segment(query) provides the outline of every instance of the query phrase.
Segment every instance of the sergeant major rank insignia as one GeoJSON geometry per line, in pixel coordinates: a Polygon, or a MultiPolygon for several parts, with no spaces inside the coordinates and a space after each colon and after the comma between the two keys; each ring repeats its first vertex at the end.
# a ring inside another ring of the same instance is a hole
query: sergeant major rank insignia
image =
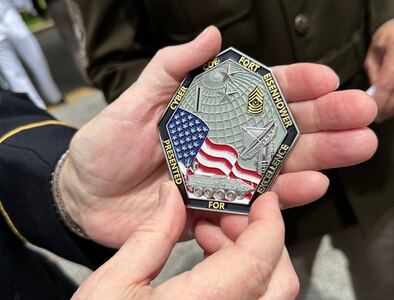
{"type": "Polygon", "coordinates": [[[199,209],[247,214],[256,198],[270,188],[299,134],[297,127],[277,82],[269,68],[233,48],[229,48],[207,63],[191,72],[183,81],[170,102],[159,124],[160,137],[172,178],[179,189],[187,206],[199,209]]]}
{"type": "Polygon", "coordinates": [[[248,106],[247,110],[249,114],[256,115],[260,114],[263,112],[264,100],[264,94],[262,90],[257,86],[256,87],[248,96],[248,106]]]}

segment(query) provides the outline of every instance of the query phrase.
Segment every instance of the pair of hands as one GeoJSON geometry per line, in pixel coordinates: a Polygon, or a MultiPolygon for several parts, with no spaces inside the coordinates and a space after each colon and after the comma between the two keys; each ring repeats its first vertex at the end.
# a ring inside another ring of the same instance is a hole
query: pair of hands
{"type": "MultiPolygon", "coordinates": [[[[88,287],[114,284],[125,293],[142,290],[151,295],[166,290],[158,288],[153,291],[147,284],[161,268],[170,250],[178,239],[188,239],[194,235],[209,258],[189,272],[170,280],[163,285],[169,284],[174,292],[178,289],[202,295],[215,291],[209,282],[213,282],[221,293],[231,287],[238,293],[260,295],[268,292],[270,286],[279,286],[284,273],[289,274],[288,282],[294,282],[294,273],[283,245],[283,226],[274,195],[266,194],[253,205],[251,217],[191,210],[184,211],[177,192],[171,186],[169,195],[159,197],[159,185],[170,179],[158,135],[157,125],[166,106],[182,80],[188,72],[207,61],[219,52],[221,44],[220,34],[216,28],[210,27],[190,43],[160,50],[143,72],[137,82],[93,120],[77,132],[70,145],[70,155],[63,168],[60,180],[60,187],[68,212],[93,240],[103,245],[116,248],[124,245],[114,258],[106,264],[86,282],[79,295],[85,295],[83,290],[94,292],[88,287]],[[144,240],[149,233],[153,233],[152,239],[144,240]],[[162,204],[161,198],[171,199],[162,204]],[[170,225],[160,224],[166,220],[170,225]],[[154,245],[155,238],[161,241],[154,245]],[[119,272],[119,276],[111,274],[119,272]]],[[[283,208],[305,204],[321,197],[327,189],[328,179],[317,170],[354,165],[370,158],[376,149],[377,141],[373,132],[365,127],[373,121],[376,115],[376,105],[373,99],[364,93],[356,90],[335,92],[339,80],[331,69],[310,63],[276,67],[273,70],[302,133],[299,139],[272,188],[277,193],[283,208]]]]}
{"type": "Polygon", "coordinates": [[[183,230],[186,220],[186,210],[176,186],[171,182],[165,182],[160,189],[159,203],[149,218],[136,227],[132,235],[115,255],[91,275],[74,294],[73,299],[216,299],[294,299],[298,291],[299,283],[284,244],[284,226],[276,194],[267,193],[258,198],[252,206],[247,226],[243,232],[233,240],[224,234],[220,228],[201,220],[196,225],[196,232],[200,231],[212,238],[212,245],[215,244],[216,251],[189,271],[176,276],[154,288],[148,285],[154,279],[166,261],[183,230]]]}
{"type": "Polygon", "coordinates": [[[372,96],[376,101],[378,108],[378,113],[376,119],[377,122],[381,122],[391,118],[394,114],[394,20],[392,20],[378,28],[378,30],[374,33],[364,64],[371,83],[376,89],[372,96]]]}
{"type": "MultiPolygon", "coordinates": [[[[77,132],[70,145],[70,155],[63,168],[60,180],[60,186],[66,206],[71,216],[94,241],[110,247],[118,248],[129,238],[135,227],[147,219],[157,205],[159,187],[161,183],[170,179],[159,137],[157,125],[166,106],[182,80],[189,71],[201,65],[219,52],[221,44],[220,32],[211,26],[207,31],[188,44],[165,48],[158,52],[135,83],[101,113],[77,132]]],[[[337,92],[338,78],[332,70],[324,66],[311,64],[296,64],[288,66],[275,67],[273,70],[298,124],[301,134],[272,188],[278,195],[284,208],[305,204],[321,197],[327,191],[328,179],[317,170],[347,166],[359,163],[371,157],[376,149],[377,143],[374,133],[366,127],[376,116],[376,103],[364,92],[353,90],[337,92]]],[[[221,215],[193,210],[189,211],[183,238],[191,238],[197,219],[206,218],[222,225],[227,234],[231,235],[239,216],[221,215]]]]}

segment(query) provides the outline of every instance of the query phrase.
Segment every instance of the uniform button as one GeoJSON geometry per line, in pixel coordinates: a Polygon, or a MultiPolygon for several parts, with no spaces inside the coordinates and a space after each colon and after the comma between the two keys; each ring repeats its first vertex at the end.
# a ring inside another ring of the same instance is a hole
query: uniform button
{"type": "Polygon", "coordinates": [[[306,34],[308,30],[310,25],[310,21],[308,16],[304,14],[300,13],[302,14],[299,14],[295,17],[294,24],[295,29],[298,34],[302,35],[306,34]]]}

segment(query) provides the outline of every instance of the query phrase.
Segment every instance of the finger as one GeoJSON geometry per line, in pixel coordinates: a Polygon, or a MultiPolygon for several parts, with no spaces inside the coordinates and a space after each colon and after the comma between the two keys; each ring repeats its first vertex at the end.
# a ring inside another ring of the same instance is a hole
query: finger
{"type": "Polygon", "coordinates": [[[302,133],[307,133],[332,130],[341,130],[365,127],[372,123],[376,116],[377,110],[376,104],[374,100],[364,92],[357,90],[347,90],[345,91],[333,92],[320,97],[315,100],[299,102],[290,104],[290,108],[293,114],[299,128],[302,133]]]}
{"type": "Polygon", "coordinates": [[[248,217],[240,215],[234,214],[226,214],[221,217],[220,221],[220,225],[222,229],[225,234],[230,240],[235,241],[246,229],[249,223],[249,221],[248,217]]]}
{"type": "Polygon", "coordinates": [[[159,205],[149,218],[136,228],[129,239],[114,256],[96,271],[86,280],[78,291],[77,295],[84,299],[90,299],[99,296],[103,299],[110,299],[125,297],[125,295],[136,294],[142,286],[147,285],[158,273],[164,264],[183,229],[185,222],[185,210],[181,196],[173,183],[167,182],[160,187],[160,196],[159,205]],[[89,296],[84,298],[80,295],[89,296]]]}
{"type": "MultiPolygon", "coordinates": [[[[282,209],[294,207],[307,204],[320,198],[324,195],[327,190],[329,183],[328,178],[320,172],[312,171],[306,171],[302,172],[288,173],[279,175],[275,181],[271,191],[277,193],[280,200],[280,205],[282,209]]],[[[220,219],[220,226],[226,237],[230,240],[235,241],[246,228],[248,224],[248,219],[244,216],[233,214],[224,214],[220,219]]],[[[215,249],[222,248],[222,245],[218,245],[215,249]]],[[[209,245],[213,248],[215,246],[209,245]]],[[[226,244],[222,242],[224,246],[226,244]]]]}
{"type": "Polygon", "coordinates": [[[278,66],[273,68],[273,71],[276,78],[287,101],[292,102],[317,98],[335,90],[339,85],[339,79],[333,70],[326,66],[317,64],[307,63],[299,63],[287,66],[278,66]]]}
{"type": "MultiPolygon", "coordinates": [[[[320,172],[312,171],[304,171],[302,172],[280,174],[274,182],[271,191],[277,193],[280,200],[280,205],[282,209],[294,207],[307,204],[320,198],[324,195],[328,188],[329,182],[328,178],[320,172]]],[[[238,237],[246,228],[248,224],[248,220],[244,216],[232,214],[226,214],[221,217],[220,222],[221,227],[225,235],[231,240],[235,241],[238,237]]]]}
{"type": "Polygon", "coordinates": [[[392,91],[390,91],[376,87],[376,89],[373,97],[375,100],[378,108],[378,112],[375,121],[380,122],[384,121],[387,117],[391,115],[389,109],[391,103],[389,102],[390,100],[391,95],[392,91]]]}
{"type": "Polygon", "coordinates": [[[287,173],[311,170],[320,170],[348,166],[360,163],[372,157],[376,150],[377,146],[377,139],[373,131],[368,128],[357,129],[335,132],[328,132],[305,134],[301,135],[285,163],[281,173],[287,173]]]}
{"type": "Polygon", "coordinates": [[[173,76],[176,80],[180,81],[192,70],[200,66],[219,53],[221,46],[221,36],[219,30],[213,26],[209,26],[196,38],[188,44],[164,48],[158,56],[162,55],[166,57],[164,61],[163,66],[167,73],[173,76]]]}
{"type": "MultiPolygon", "coordinates": [[[[185,44],[166,47],[158,51],[139,78],[139,81],[149,80],[153,79],[151,75],[145,76],[147,74],[157,74],[157,78],[161,78],[161,79],[169,77],[175,82],[179,84],[190,71],[202,65],[210,59],[219,53],[221,46],[221,36],[219,31],[215,26],[210,26],[203,31],[200,35],[190,42],[185,44]]],[[[160,80],[154,84],[160,84],[160,80]]]]}
{"type": "Polygon", "coordinates": [[[195,237],[197,242],[207,255],[210,255],[224,248],[234,245],[234,242],[228,237],[227,237],[219,226],[213,224],[206,220],[202,219],[196,223],[195,232],[195,237]]]}
{"type": "Polygon", "coordinates": [[[391,94],[394,90],[394,48],[388,48],[385,52],[382,64],[378,74],[378,77],[375,83],[374,83],[376,87],[376,91],[374,97],[376,101],[380,114],[381,115],[385,115],[387,112],[387,107],[389,99],[391,94]]]}
{"type": "Polygon", "coordinates": [[[377,81],[374,84],[379,88],[389,91],[394,89],[394,85],[393,81],[394,77],[394,46],[389,45],[391,46],[388,46],[384,54],[383,60],[380,68],[377,81]]]}
{"type": "Polygon", "coordinates": [[[393,91],[387,95],[388,99],[384,107],[380,108],[377,116],[375,119],[375,121],[379,123],[387,120],[394,116],[394,91],[393,91]]]}
{"type": "Polygon", "coordinates": [[[182,298],[186,294],[192,299],[203,299],[209,290],[209,299],[244,299],[247,294],[252,300],[262,294],[267,287],[272,274],[282,254],[284,239],[284,227],[276,195],[272,193],[267,193],[257,199],[252,207],[250,218],[250,224],[237,240],[235,246],[225,248],[212,255],[189,271],[171,279],[155,288],[153,295],[161,299],[173,299],[182,298]]]}
{"type": "Polygon", "coordinates": [[[283,249],[282,255],[272,275],[268,288],[266,292],[260,299],[266,300],[289,299],[295,299],[299,291],[300,286],[298,278],[293,266],[286,248],[283,249]]]}
{"type": "Polygon", "coordinates": [[[294,207],[307,204],[320,198],[326,193],[329,183],[329,178],[320,172],[312,171],[302,171],[304,172],[287,173],[279,175],[272,186],[271,191],[277,193],[280,200],[280,204],[282,209],[294,207]]]}
{"type": "MultiPolygon", "coordinates": [[[[121,253],[125,255],[123,263],[130,262],[124,270],[125,274],[130,275],[129,279],[138,282],[147,278],[150,279],[154,278],[165,262],[173,247],[176,243],[185,225],[185,210],[181,196],[177,188],[173,182],[166,182],[160,187],[159,205],[150,217],[135,229],[130,238],[126,243],[127,247],[123,249],[121,253]]],[[[122,257],[119,256],[117,260],[122,261],[122,257]]],[[[120,274],[119,269],[116,273],[120,274]]]]}
{"type": "Polygon", "coordinates": [[[255,251],[254,247],[261,246],[261,252],[254,254],[258,257],[266,261],[270,266],[275,266],[279,257],[277,258],[278,250],[283,248],[284,226],[282,216],[279,208],[278,197],[275,193],[268,192],[258,197],[258,198],[252,205],[249,217],[249,224],[245,231],[236,239],[236,246],[242,246],[246,251],[250,250],[251,252],[255,251]],[[261,236],[265,236],[266,240],[270,240],[272,243],[271,247],[264,247],[265,242],[262,241],[261,236]]]}
{"type": "Polygon", "coordinates": [[[165,106],[174,94],[180,83],[190,71],[200,66],[220,52],[221,42],[221,36],[219,31],[215,26],[210,26],[191,42],[175,46],[169,46],[159,50],[146,67],[134,85],[133,85],[122,94],[116,102],[115,109],[120,110],[127,120],[134,119],[143,120],[142,125],[147,123],[143,116],[148,116],[149,120],[156,124],[162,115],[165,106]],[[133,99],[133,106],[130,108],[130,99],[133,99]]]}
{"type": "Polygon", "coordinates": [[[210,224],[214,225],[215,226],[220,226],[220,220],[223,215],[222,213],[215,211],[198,210],[189,208],[187,210],[187,221],[184,233],[182,235],[180,241],[184,241],[189,240],[195,237],[195,227],[197,226],[197,222],[200,220],[205,220],[210,224]]]}
{"type": "MultiPolygon", "coordinates": [[[[237,240],[240,235],[246,230],[251,219],[255,218],[255,215],[251,213],[259,209],[261,200],[260,198],[272,197],[272,195],[275,195],[275,199],[277,197],[275,194],[269,193],[265,193],[258,198],[252,206],[249,219],[244,216],[233,214],[227,214],[222,216],[220,220],[220,225],[223,231],[226,235],[228,237],[233,241],[237,240]]],[[[280,186],[280,181],[279,184],[280,186]]]]}
{"type": "Polygon", "coordinates": [[[369,79],[372,84],[376,82],[378,75],[381,63],[381,58],[380,60],[381,55],[377,52],[379,52],[374,46],[370,46],[366,56],[366,58],[364,62],[364,66],[367,72],[368,76],[369,79]]]}

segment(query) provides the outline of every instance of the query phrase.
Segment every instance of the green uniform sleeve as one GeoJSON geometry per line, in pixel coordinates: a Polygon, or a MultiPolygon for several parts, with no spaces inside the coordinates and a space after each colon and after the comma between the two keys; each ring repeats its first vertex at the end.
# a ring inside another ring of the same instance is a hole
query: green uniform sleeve
{"type": "Polygon", "coordinates": [[[87,72],[94,86],[103,91],[107,101],[112,102],[137,79],[139,75],[156,51],[147,28],[149,28],[148,21],[142,1],[133,0],[129,1],[118,0],[110,1],[78,0],[72,0],[74,19],[74,23],[79,27],[81,52],[86,64],[87,72]]]}

